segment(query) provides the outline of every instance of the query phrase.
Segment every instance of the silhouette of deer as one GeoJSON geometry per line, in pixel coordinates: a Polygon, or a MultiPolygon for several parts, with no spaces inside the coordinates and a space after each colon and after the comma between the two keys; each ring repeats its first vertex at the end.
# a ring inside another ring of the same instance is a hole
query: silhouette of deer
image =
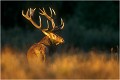
{"type": "Polygon", "coordinates": [[[27,57],[28,63],[36,63],[45,62],[46,60],[46,55],[48,55],[50,50],[49,51],[49,46],[54,45],[56,46],[60,44],[64,43],[64,39],[53,32],[61,30],[64,28],[64,23],[61,17],[61,25],[59,25],[59,27],[55,25],[55,23],[52,17],[52,14],[56,15],[55,11],[53,11],[55,10],[49,7],[51,15],[49,16],[46,12],[44,8],[42,9],[38,9],[40,10],[39,14],[41,14],[41,15],[46,17],[48,19],[47,21],[47,27],[46,29],[42,29],[41,27],[42,25],[41,21],[41,17],[39,16],[40,25],[38,25],[33,21],[32,17],[36,9],[35,7],[35,9],[29,8],[26,13],[25,15],[23,9],[22,12],[22,16],[24,17],[32,23],[33,25],[34,26],[38,29],[42,31],[45,35],[45,37],[37,43],[31,46],[28,51],[27,53],[27,57]],[[48,20],[51,22],[52,28],[52,29],[49,28],[49,24],[48,20]]]}

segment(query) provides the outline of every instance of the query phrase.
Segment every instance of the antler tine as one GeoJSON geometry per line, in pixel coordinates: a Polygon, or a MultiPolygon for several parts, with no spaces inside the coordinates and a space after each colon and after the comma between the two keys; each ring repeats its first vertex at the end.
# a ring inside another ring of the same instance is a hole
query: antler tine
{"type": "Polygon", "coordinates": [[[54,10],[53,8],[52,10],[54,14],[55,16],[56,14],[54,10]]]}
{"type": "Polygon", "coordinates": [[[36,9],[37,8],[33,9],[30,8],[30,17],[33,16],[34,12],[36,9]]]}
{"type": "Polygon", "coordinates": [[[28,16],[29,8],[26,13],[26,16],[28,16]]]}
{"type": "Polygon", "coordinates": [[[64,23],[62,17],[61,19],[61,25],[62,25],[60,29],[63,29],[64,27],[64,23]]]}
{"type": "Polygon", "coordinates": [[[34,12],[36,8],[34,9],[31,8],[27,10],[26,14],[25,15],[23,9],[22,11],[22,15],[32,23],[36,28],[41,29],[41,17],[39,15],[40,25],[39,27],[32,19],[31,16],[33,16],[34,12]]]}
{"type": "Polygon", "coordinates": [[[52,18],[52,9],[49,7],[51,15],[52,18]]]}
{"type": "Polygon", "coordinates": [[[47,19],[47,30],[49,27],[49,23],[47,19]]]}
{"type": "Polygon", "coordinates": [[[41,17],[39,15],[40,27],[41,29],[41,23],[42,25],[41,21],[41,17]]]}

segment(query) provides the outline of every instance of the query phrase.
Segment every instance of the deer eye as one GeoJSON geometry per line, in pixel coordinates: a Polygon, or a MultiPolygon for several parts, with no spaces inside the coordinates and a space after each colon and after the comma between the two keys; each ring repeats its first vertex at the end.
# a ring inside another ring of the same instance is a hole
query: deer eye
{"type": "Polygon", "coordinates": [[[54,35],[52,35],[53,39],[55,39],[57,37],[54,35]]]}
{"type": "Polygon", "coordinates": [[[63,38],[62,41],[63,42],[64,42],[63,38]]]}

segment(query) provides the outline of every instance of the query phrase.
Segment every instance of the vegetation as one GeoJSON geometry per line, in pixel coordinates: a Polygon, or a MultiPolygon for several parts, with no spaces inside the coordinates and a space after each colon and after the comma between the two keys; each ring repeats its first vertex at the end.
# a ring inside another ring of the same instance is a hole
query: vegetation
{"type": "Polygon", "coordinates": [[[96,51],[91,51],[87,53],[80,51],[76,52],[74,48],[73,50],[72,47],[68,52],[64,51],[61,54],[57,53],[51,57],[48,57],[47,63],[43,64],[42,63],[36,66],[35,65],[29,65],[27,64],[26,55],[25,53],[17,51],[9,47],[5,47],[2,51],[1,71],[1,78],[4,79],[42,79],[40,78],[49,79],[67,79],[69,78],[76,79],[80,78],[78,79],[118,79],[119,77],[119,67],[120,65],[116,57],[108,55],[104,52],[98,52],[100,51],[94,52],[96,51]]]}

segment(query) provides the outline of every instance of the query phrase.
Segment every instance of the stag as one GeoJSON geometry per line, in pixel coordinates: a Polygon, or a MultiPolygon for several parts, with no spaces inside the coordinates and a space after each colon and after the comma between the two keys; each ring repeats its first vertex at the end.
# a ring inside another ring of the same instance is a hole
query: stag
{"type": "Polygon", "coordinates": [[[64,23],[61,17],[61,25],[57,26],[56,26],[54,21],[52,17],[54,13],[54,15],[56,15],[55,11],[53,11],[55,10],[49,7],[51,15],[49,16],[46,12],[44,8],[42,9],[39,8],[40,12],[38,13],[48,19],[47,22],[47,28],[41,28],[42,24],[41,22],[41,18],[39,15],[39,19],[40,25],[36,24],[37,23],[33,21],[32,17],[36,9],[35,7],[35,9],[29,8],[26,13],[25,15],[23,9],[22,12],[22,16],[32,23],[33,25],[33,26],[42,31],[43,34],[44,32],[45,37],[42,38],[39,42],[32,45],[29,49],[27,53],[27,57],[28,63],[35,63],[46,62],[46,55],[48,55],[50,50],[49,47],[50,46],[54,45],[56,46],[60,44],[64,43],[64,39],[53,32],[61,30],[64,28],[64,23]],[[52,22],[51,23],[51,28],[50,30],[49,23],[48,21],[52,22]]]}

